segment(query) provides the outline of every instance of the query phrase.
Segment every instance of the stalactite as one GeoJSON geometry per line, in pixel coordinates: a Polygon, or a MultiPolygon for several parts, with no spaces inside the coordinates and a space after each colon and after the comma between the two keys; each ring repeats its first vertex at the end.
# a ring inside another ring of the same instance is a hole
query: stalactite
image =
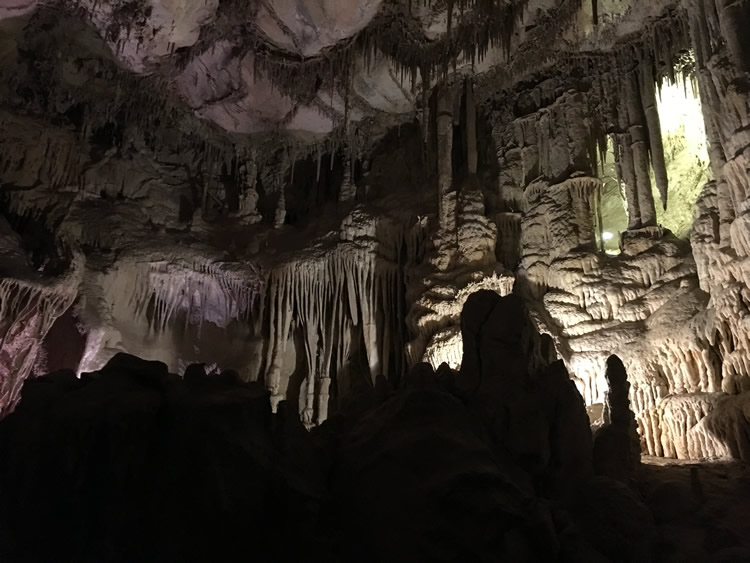
{"type": "Polygon", "coordinates": [[[207,320],[219,326],[226,326],[234,319],[248,320],[252,315],[260,289],[261,273],[254,267],[239,268],[235,265],[208,261],[200,256],[184,262],[157,260],[155,256],[150,256],[151,262],[135,257],[123,256],[118,266],[102,275],[100,283],[104,302],[108,303],[116,317],[140,320],[144,318],[151,302],[154,310],[150,323],[151,328],[155,333],[164,332],[179,312],[185,314],[185,323],[199,326],[207,320]],[[196,295],[201,299],[199,303],[193,302],[196,295]],[[205,299],[211,299],[210,306],[206,303],[205,299]]]}
{"type": "Polygon", "coordinates": [[[380,375],[399,378],[405,364],[399,352],[404,347],[405,335],[399,330],[392,330],[401,324],[403,312],[398,305],[404,297],[404,273],[397,265],[402,247],[406,248],[405,261],[415,261],[421,245],[410,241],[411,231],[397,224],[384,224],[383,232],[373,239],[378,220],[360,216],[355,212],[345,220],[342,232],[342,241],[336,249],[319,256],[299,256],[268,271],[261,300],[264,305],[257,314],[268,321],[269,337],[264,372],[266,386],[274,396],[274,404],[283,399],[280,390],[283,358],[291,332],[295,327],[301,329],[308,369],[302,411],[304,422],[309,426],[323,421],[327,415],[329,385],[333,373],[341,374],[347,370],[348,351],[351,347],[349,326],[361,328],[371,383],[380,375]]]}
{"type": "Polygon", "coordinates": [[[43,340],[57,318],[70,308],[76,298],[84,267],[85,259],[83,255],[76,252],[67,273],[53,283],[23,279],[7,278],[0,280],[0,418],[9,413],[18,401],[23,383],[30,374],[41,348],[43,340]]]}

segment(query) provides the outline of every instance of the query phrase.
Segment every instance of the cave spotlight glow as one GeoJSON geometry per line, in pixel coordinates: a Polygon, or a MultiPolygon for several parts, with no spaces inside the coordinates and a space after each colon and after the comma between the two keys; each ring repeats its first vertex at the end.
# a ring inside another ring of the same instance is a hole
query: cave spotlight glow
{"type": "MultiPolygon", "coordinates": [[[[693,208],[702,187],[710,178],[708,150],[705,123],[697,88],[689,79],[679,79],[674,82],[665,82],[657,94],[657,105],[669,180],[669,199],[667,209],[657,204],[657,221],[679,237],[684,238],[688,236],[693,220],[693,208]]],[[[660,201],[655,190],[654,196],[656,201],[660,201]]]]}
{"type": "Polygon", "coordinates": [[[657,104],[663,138],[667,138],[673,135],[677,135],[684,138],[686,148],[702,161],[707,162],[708,156],[705,123],[697,90],[690,80],[677,80],[676,82],[663,84],[657,96],[657,104]]]}

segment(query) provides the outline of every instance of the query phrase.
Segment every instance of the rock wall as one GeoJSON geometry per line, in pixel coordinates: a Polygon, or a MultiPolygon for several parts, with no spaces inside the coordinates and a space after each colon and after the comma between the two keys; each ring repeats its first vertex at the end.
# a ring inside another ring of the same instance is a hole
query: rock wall
{"type": "MultiPolygon", "coordinates": [[[[722,456],[722,447],[698,422],[713,409],[692,407],[692,401],[713,405],[722,395],[706,403],[705,394],[740,392],[746,355],[743,344],[720,345],[720,334],[742,335],[740,327],[719,327],[721,322],[736,323],[741,314],[740,288],[728,280],[713,249],[718,247],[718,210],[711,208],[721,201],[712,183],[699,201],[692,241],[696,251],[694,261],[691,247],[657,224],[653,192],[668,206],[668,184],[655,101],[655,88],[663,80],[673,79],[673,68],[686,68],[679,62],[696,39],[688,30],[689,8],[652,25],[664,32],[663,42],[654,42],[647,33],[615,48],[611,55],[567,62],[567,71],[556,77],[531,80],[485,102],[491,118],[500,175],[493,206],[504,214],[517,213],[520,217],[521,267],[517,274],[516,288],[536,304],[538,324],[553,336],[588,404],[601,403],[606,390],[604,360],[613,352],[621,356],[631,375],[631,400],[638,419],[643,450],[649,453],[679,457],[722,456]],[[605,135],[614,141],[616,165],[630,222],[620,237],[620,255],[613,257],[602,252],[599,167],[606,146],[605,135]],[[710,286],[712,275],[725,280],[710,286]]],[[[711,98],[702,93],[702,103],[708,120],[724,113],[711,98]]]]}
{"type": "Polygon", "coordinates": [[[698,2],[691,5],[691,28],[696,56],[697,75],[704,109],[704,117],[710,144],[710,158],[716,181],[707,186],[698,201],[695,226],[692,239],[702,287],[711,297],[704,335],[720,350],[722,361],[722,389],[731,393],[746,390],[748,338],[744,320],[748,315],[748,253],[746,217],[748,205],[747,149],[750,143],[746,130],[747,122],[748,95],[738,86],[747,79],[748,55],[736,31],[745,5],[727,6],[711,3],[698,2]]]}

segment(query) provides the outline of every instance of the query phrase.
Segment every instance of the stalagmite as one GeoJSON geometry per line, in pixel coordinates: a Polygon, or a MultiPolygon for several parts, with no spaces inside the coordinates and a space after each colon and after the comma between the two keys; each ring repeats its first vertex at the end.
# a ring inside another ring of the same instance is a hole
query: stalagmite
{"type": "Polygon", "coordinates": [[[602,427],[594,434],[594,463],[598,473],[607,475],[625,481],[634,478],[640,462],[640,446],[635,417],[630,409],[629,392],[630,386],[624,366],[618,356],[610,356],[607,360],[606,377],[608,388],[605,398],[602,416],[602,427]]]}

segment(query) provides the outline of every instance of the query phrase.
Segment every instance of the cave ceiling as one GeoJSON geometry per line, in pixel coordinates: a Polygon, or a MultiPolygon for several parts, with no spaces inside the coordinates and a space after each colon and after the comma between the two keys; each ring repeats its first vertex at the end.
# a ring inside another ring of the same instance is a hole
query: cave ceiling
{"type": "MultiPolygon", "coordinates": [[[[394,124],[413,120],[424,106],[422,82],[455,81],[464,75],[491,74],[494,90],[506,79],[522,76],[567,53],[589,49],[641,28],[645,19],[663,11],[663,3],[655,2],[646,6],[598,0],[590,4],[572,0],[473,1],[465,0],[270,0],[247,2],[232,0],[87,0],[72,2],[40,2],[32,0],[0,0],[0,55],[8,64],[18,51],[34,57],[41,72],[60,76],[58,81],[71,87],[86,83],[90,96],[116,83],[118,96],[135,96],[137,107],[169,106],[208,125],[218,134],[276,137],[307,144],[363,126],[373,135],[394,124]],[[102,63],[117,68],[102,72],[102,63]]],[[[11,98],[18,93],[8,88],[3,94],[11,98]]]]}

